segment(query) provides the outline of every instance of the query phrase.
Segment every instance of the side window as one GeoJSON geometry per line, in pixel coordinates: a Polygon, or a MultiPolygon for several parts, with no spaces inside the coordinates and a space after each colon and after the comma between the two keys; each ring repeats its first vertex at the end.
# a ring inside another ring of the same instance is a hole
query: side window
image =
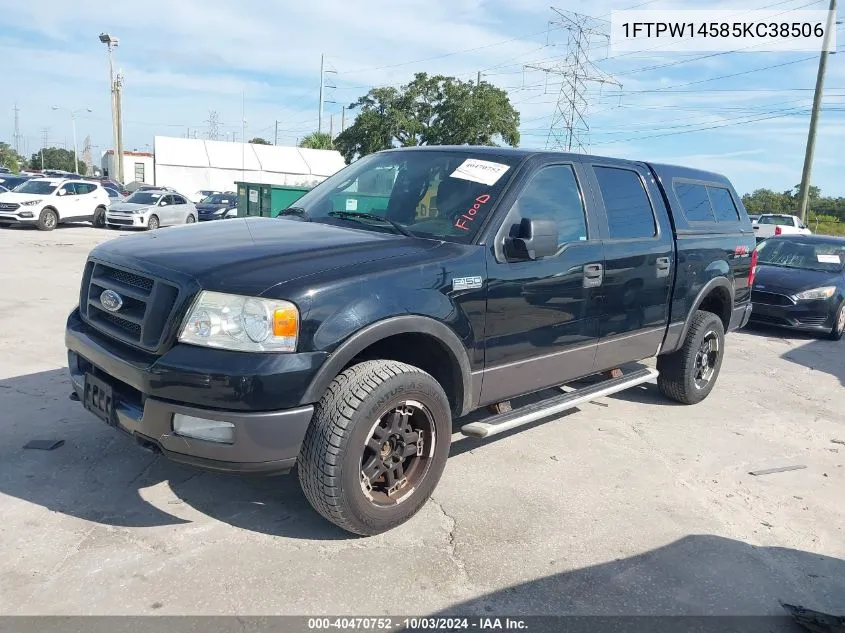
{"type": "Polygon", "coordinates": [[[694,222],[713,222],[715,221],[707,191],[704,185],[681,182],[675,182],[673,186],[676,194],[679,200],[684,214],[689,221],[694,222]]]}
{"type": "Polygon", "coordinates": [[[169,206],[173,205],[173,197],[170,195],[164,195],[166,196],[162,196],[160,203],[161,205],[165,205],[169,206]]]}
{"type": "Polygon", "coordinates": [[[543,168],[535,174],[524,190],[520,194],[514,205],[521,218],[554,220],[557,224],[559,245],[587,239],[587,230],[585,210],[573,169],[570,165],[556,165],[543,168]]]}
{"type": "Polygon", "coordinates": [[[638,173],[628,169],[595,166],[594,168],[607,215],[609,230],[611,239],[630,239],[656,236],[656,225],[651,204],[638,173]]]}
{"type": "Polygon", "coordinates": [[[173,204],[178,205],[186,204],[186,203],[185,199],[180,196],[175,195],[171,197],[173,198],[173,204]]]}
{"type": "Polygon", "coordinates": [[[739,212],[734,202],[729,190],[718,187],[707,187],[712,205],[717,221],[722,222],[734,222],[739,220],[739,212]]]}
{"type": "Polygon", "coordinates": [[[76,187],[74,183],[67,183],[60,188],[63,190],[67,196],[77,195],[77,191],[76,187]]]}

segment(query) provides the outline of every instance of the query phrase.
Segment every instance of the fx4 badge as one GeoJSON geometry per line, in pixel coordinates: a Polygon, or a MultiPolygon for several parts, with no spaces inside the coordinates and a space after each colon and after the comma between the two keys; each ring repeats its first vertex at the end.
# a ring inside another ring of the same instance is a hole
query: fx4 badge
{"type": "Polygon", "coordinates": [[[452,282],[453,290],[464,290],[481,288],[483,284],[482,276],[473,276],[471,277],[467,277],[453,278],[452,282]]]}

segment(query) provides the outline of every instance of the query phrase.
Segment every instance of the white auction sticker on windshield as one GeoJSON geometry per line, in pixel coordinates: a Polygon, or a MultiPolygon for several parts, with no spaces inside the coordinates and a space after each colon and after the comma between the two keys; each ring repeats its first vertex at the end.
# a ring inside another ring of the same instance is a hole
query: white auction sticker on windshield
{"type": "Polygon", "coordinates": [[[817,257],[819,263],[839,264],[841,263],[840,256],[833,254],[818,254],[817,257]]]}
{"type": "Polygon", "coordinates": [[[476,159],[467,159],[449,176],[480,183],[491,186],[497,182],[501,177],[510,167],[506,165],[498,163],[476,159]]]}

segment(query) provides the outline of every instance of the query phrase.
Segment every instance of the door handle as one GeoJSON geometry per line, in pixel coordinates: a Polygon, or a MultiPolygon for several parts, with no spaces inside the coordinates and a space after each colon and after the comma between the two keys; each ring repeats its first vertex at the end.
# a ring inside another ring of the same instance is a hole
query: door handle
{"type": "Polygon", "coordinates": [[[659,278],[667,277],[669,273],[670,267],[670,257],[658,257],[656,260],[656,276],[659,278]]]}
{"type": "Polygon", "coordinates": [[[603,279],[603,268],[602,264],[594,263],[589,264],[585,264],[583,268],[583,275],[584,273],[583,284],[583,288],[592,288],[601,286],[603,279]]]}

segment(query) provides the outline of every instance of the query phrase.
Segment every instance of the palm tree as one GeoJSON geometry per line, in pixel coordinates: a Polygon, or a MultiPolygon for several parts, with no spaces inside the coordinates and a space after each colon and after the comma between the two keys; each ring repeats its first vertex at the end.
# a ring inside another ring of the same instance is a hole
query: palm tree
{"type": "Polygon", "coordinates": [[[323,132],[313,132],[303,138],[299,144],[299,147],[314,149],[322,149],[329,150],[334,149],[334,144],[330,134],[323,132]]]}

